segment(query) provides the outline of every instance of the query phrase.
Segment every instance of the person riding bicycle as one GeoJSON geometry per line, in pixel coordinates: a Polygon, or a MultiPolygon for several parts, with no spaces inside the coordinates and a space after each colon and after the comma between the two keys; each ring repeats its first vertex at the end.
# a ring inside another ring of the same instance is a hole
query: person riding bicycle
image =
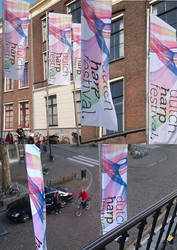
{"type": "Polygon", "coordinates": [[[88,192],[87,192],[83,189],[82,189],[79,194],[78,197],[79,200],[81,198],[82,199],[81,203],[84,209],[86,206],[87,202],[89,198],[88,197],[88,192]]]}

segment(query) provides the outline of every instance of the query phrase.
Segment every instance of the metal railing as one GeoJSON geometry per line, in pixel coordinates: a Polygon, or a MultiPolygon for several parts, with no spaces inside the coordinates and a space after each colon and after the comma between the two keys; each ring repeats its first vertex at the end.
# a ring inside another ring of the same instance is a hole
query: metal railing
{"type": "MultiPolygon", "coordinates": [[[[116,249],[122,250],[127,249],[134,249],[136,250],[141,248],[144,235],[148,235],[145,246],[143,245],[144,249],[165,250],[169,237],[171,240],[175,237],[177,229],[177,224],[176,220],[177,216],[177,190],[162,199],[158,202],[137,215],[124,223],[120,226],[114,229],[107,233],[88,245],[82,248],[82,250],[88,250],[95,249],[93,250],[116,249]],[[130,231],[133,229],[137,230],[136,231],[136,235],[134,235],[133,240],[134,243],[132,248],[125,246],[128,244],[130,245],[128,238],[131,237],[130,231]],[[115,247],[110,247],[114,240],[115,247]],[[159,233],[156,232],[157,225],[159,228],[159,233]],[[159,223],[161,223],[160,228],[159,223]],[[152,247],[152,242],[154,246],[152,247]]],[[[173,241],[170,242],[173,243],[173,241]]]]}

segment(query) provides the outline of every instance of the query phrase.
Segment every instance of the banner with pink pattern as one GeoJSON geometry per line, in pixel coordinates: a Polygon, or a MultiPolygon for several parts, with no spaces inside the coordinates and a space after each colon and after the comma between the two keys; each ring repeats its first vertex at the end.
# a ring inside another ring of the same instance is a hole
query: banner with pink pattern
{"type": "Polygon", "coordinates": [[[72,30],[73,48],[73,78],[76,87],[80,87],[81,85],[81,24],[75,23],[73,23],[72,26],[72,30]]]}
{"type": "Polygon", "coordinates": [[[41,163],[40,152],[39,148],[33,144],[26,144],[25,146],[26,162],[27,173],[28,179],[28,183],[30,200],[32,215],[34,232],[35,236],[35,241],[36,249],[39,250],[45,250],[47,249],[46,242],[46,207],[45,198],[44,185],[42,169],[41,163]]]}
{"type": "Polygon", "coordinates": [[[104,234],[117,227],[121,224],[127,220],[127,165],[128,149],[127,145],[121,144],[106,144],[108,145],[103,144],[102,147],[102,196],[101,217],[101,221],[103,233],[104,234]]]}
{"type": "Polygon", "coordinates": [[[81,99],[82,119],[81,124],[91,126],[101,126],[109,130],[118,131],[117,119],[115,109],[113,104],[109,81],[109,69],[110,47],[111,24],[112,12],[112,0],[93,0],[82,0],[81,5],[81,28],[82,32],[81,36],[82,64],[82,70],[81,99]]]}
{"type": "Polygon", "coordinates": [[[71,25],[72,16],[70,15],[54,13],[49,13],[49,69],[48,82],[49,84],[62,85],[69,85],[70,83],[71,61],[71,49],[72,51],[71,43],[71,39],[72,23],[71,25]]]}
{"type": "Polygon", "coordinates": [[[26,48],[28,44],[28,35],[29,13],[29,2],[24,0],[4,0],[4,60],[4,76],[16,80],[23,80],[24,76],[24,69],[26,57],[26,48]]]}
{"type": "Polygon", "coordinates": [[[165,144],[173,144],[177,143],[177,49],[176,34],[176,30],[158,17],[152,14],[151,13],[150,20],[150,62],[149,85],[149,143],[154,144],[162,143],[165,144]]]}

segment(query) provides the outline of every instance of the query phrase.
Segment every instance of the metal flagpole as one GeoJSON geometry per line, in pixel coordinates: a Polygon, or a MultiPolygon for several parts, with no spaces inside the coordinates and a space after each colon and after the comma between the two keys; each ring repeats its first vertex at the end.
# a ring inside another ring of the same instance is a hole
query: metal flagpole
{"type": "Polygon", "coordinates": [[[1,53],[2,59],[2,77],[1,94],[1,140],[0,138],[1,144],[4,140],[3,139],[3,134],[4,118],[4,51],[5,35],[5,24],[4,19],[5,21],[4,6],[4,1],[2,1],[3,18],[2,25],[2,49],[1,53]]]}
{"type": "Polygon", "coordinates": [[[34,132],[34,64],[33,49],[33,28],[32,24],[33,26],[32,19],[32,12],[31,14],[30,26],[31,30],[30,28],[31,33],[30,37],[31,41],[31,54],[30,52],[31,56],[31,75],[32,91],[32,117],[33,115],[32,120],[32,127],[34,132]]]}
{"type": "Polygon", "coordinates": [[[46,43],[46,58],[47,62],[46,73],[46,109],[47,117],[46,115],[47,123],[47,138],[49,143],[49,115],[48,102],[49,96],[48,85],[49,65],[49,24],[48,17],[48,13],[46,10],[46,24],[47,30],[46,34],[47,32],[46,43]]]}
{"type": "Polygon", "coordinates": [[[46,47],[47,62],[46,79],[46,83],[47,81],[46,88],[46,108],[47,118],[46,116],[47,120],[47,140],[49,147],[49,158],[52,162],[53,158],[51,150],[51,145],[49,135],[49,101],[48,103],[49,99],[49,92],[48,87],[49,71],[49,18],[47,10],[46,12],[46,22],[47,30],[46,47]]]}
{"type": "MultiPolygon", "coordinates": [[[[100,192],[100,202],[101,200],[100,206],[100,210],[102,206],[102,153],[101,155],[102,151],[102,144],[98,144],[98,148],[99,162],[99,169],[98,184],[98,189],[100,192]]],[[[102,235],[102,228],[100,231],[100,235],[102,235]]]]}
{"type": "Polygon", "coordinates": [[[74,100],[74,106],[75,114],[75,118],[77,133],[77,146],[81,145],[80,144],[79,130],[78,125],[77,112],[76,97],[76,90],[75,86],[74,71],[74,62],[73,49],[73,45],[72,48],[71,56],[72,60],[72,66],[73,80],[74,94],[73,92],[74,96],[73,94],[74,100]]]}
{"type": "Polygon", "coordinates": [[[149,36],[150,30],[150,11],[148,7],[147,12],[147,25],[146,29],[147,27],[146,34],[146,142],[148,145],[150,140],[150,136],[149,132],[150,134],[149,128],[150,124],[149,123],[150,119],[149,106],[149,40],[150,34],[149,36]]]}

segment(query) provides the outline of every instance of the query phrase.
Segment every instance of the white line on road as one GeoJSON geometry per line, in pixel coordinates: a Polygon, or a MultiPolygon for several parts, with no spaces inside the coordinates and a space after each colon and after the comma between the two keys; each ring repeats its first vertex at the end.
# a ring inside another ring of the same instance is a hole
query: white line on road
{"type": "Polygon", "coordinates": [[[67,158],[68,160],[76,162],[82,165],[85,165],[91,167],[96,167],[94,165],[84,162],[80,160],[77,160],[73,158],[67,158]]]}
{"type": "Polygon", "coordinates": [[[81,158],[92,161],[94,163],[100,164],[99,163],[99,161],[91,158],[82,156],[83,155],[78,155],[79,158],[81,158]]]}
{"type": "Polygon", "coordinates": [[[71,158],[77,159],[75,160],[80,160],[81,162],[85,161],[83,162],[88,162],[90,164],[98,165],[98,163],[89,159],[83,158],[78,157],[80,156],[74,156],[71,158]]]}

